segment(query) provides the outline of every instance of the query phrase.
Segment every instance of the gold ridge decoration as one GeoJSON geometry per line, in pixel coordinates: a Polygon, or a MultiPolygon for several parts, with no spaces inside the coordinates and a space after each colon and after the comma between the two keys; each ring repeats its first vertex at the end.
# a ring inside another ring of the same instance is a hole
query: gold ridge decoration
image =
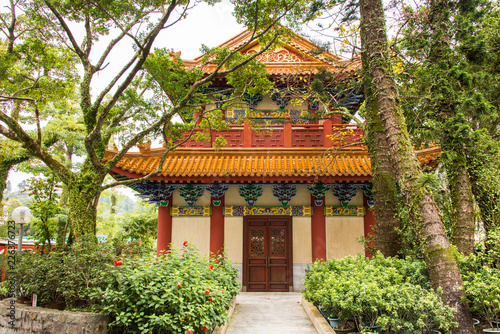
{"type": "Polygon", "coordinates": [[[339,207],[331,206],[325,206],[324,208],[324,212],[325,216],[329,217],[336,216],[355,216],[364,217],[366,213],[364,206],[339,207]]]}
{"type": "MultiPolygon", "coordinates": [[[[282,50],[278,51],[272,52],[262,54],[257,57],[258,61],[266,63],[279,62],[300,63],[309,61],[307,59],[300,56],[287,50],[282,50]]],[[[249,50],[246,54],[251,54],[256,53],[256,50],[249,50]]]]}
{"type": "Polygon", "coordinates": [[[224,211],[224,215],[229,217],[232,216],[311,216],[312,211],[310,206],[301,206],[279,207],[263,207],[241,206],[225,206],[224,211]]]}
{"type": "Polygon", "coordinates": [[[171,216],[173,217],[184,216],[202,216],[207,217],[211,216],[211,207],[209,206],[172,206],[171,209],[171,216]]]}

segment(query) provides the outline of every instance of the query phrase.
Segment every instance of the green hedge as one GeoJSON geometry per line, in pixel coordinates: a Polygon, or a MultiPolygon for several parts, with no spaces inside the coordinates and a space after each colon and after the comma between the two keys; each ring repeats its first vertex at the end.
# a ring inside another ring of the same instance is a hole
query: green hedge
{"type": "Polygon", "coordinates": [[[344,322],[352,318],[358,327],[365,331],[376,325],[382,330],[397,332],[404,328],[417,332],[426,332],[432,330],[439,330],[444,333],[450,332],[457,324],[453,321],[455,310],[443,304],[440,297],[440,291],[436,292],[431,289],[425,263],[421,261],[409,261],[392,258],[384,258],[381,254],[377,254],[371,259],[362,256],[348,257],[339,260],[333,259],[323,262],[315,262],[305,277],[304,297],[317,306],[322,308],[331,315],[339,318],[344,322]]]}

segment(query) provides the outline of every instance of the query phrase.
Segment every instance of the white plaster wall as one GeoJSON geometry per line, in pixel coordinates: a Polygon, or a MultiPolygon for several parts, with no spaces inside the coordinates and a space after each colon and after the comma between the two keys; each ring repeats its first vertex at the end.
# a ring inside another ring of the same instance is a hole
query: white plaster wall
{"type": "Polygon", "coordinates": [[[235,264],[241,264],[243,261],[243,217],[224,217],[224,237],[225,251],[229,259],[235,264]]]}
{"type": "Polygon", "coordinates": [[[182,247],[184,241],[194,243],[202,255],[209,255],[210,249],[210,217],[172,217],[172,242],[175,248],[179,248],[182,247]]]}
{"type": "Polygon", "coordinates": [[[349,255],[355,255],[360,253],[364,253],[364,249],[361,243],[356,240],[356,237],[360,237],[364,235],[364,217],[340,217],[326,217],[326,238],[327,246],[326,255],[328,259],[333,257],[339,259],[349,255]]]}
{"type": "Polygon", "coordinates": [[[304,264],[311,263],[312,259],[312,248],[311,225],[311,217],[293,217],[292,222],[293,234],[292,232],[293,240],[293,264],[304,264]]]}
{"type": "Polygon", "coordinates": [[[309,190],[307,190],[306,186],[302,186],[301,185],[297,186],[297,191],[296,195],[292,198],[289,204],[291,206],[310,206],[311,204],[311,196],[309,190]]]}
{"type": "Polygon", "coordinates": [[[270,185],[267,185],[263,186],[263,192],[262,196],[259,197],[254,205],[255,206],[281,206],[281,204],[278,199],[278,198],[273,195],[272,186],[270,185]]]}
{"type": "Polygon", "coordinates": [[[245,201],[239,194],[238,186],[229,186],[229,188],[225,193],[225,206],[246,206],[247,204],[245,201]]]}

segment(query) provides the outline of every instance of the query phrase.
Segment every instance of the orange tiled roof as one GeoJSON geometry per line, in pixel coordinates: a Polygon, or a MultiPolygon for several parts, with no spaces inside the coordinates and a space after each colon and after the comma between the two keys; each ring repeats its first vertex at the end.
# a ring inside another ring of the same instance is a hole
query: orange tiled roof
{"type": "MultiPolygon", "coordinates": [[[[314,43],[299,35],[295,35],[287,44],[281,48],[281,52],[285,52],[278,57],[273,57],[273,54],[276,50],[258,57],[260,61],[266,64],[266,69],[270,75],[294,74],[298,75],[306,73],[316,73],[319,68],[323,67],[334,73],[347,72],[351,72],[360,68],[360,61],[343,60],[339,57],[327,51],[317,55],[309,52],[318,48],[314,43]]],[[[239,48],[250,39],[252,35],[252,31],[244,31],[219,46],[226,47],[233,50],[239,48]]],[[[191,60],[184,60],[186,67],[201,67],[202,63],[203,55],[191,60]]],[[[259,48],[258,42],[254,41],[239,52],[245,54],[259,48]]],[[[216,67],[214,64],[203,65],[203,72],[210,73],[214,71],[216,67]]]]}
{"type": "MultiPolygon", "coordinates": [[[[258,178],[285,178],[338,177],[362,178],[371,177],[371,166],[368,150],[361,148],[354,148],[333,152],[320,148],[281,148],[277,149],[267,148],[256,148],[224,149],[217,150],[201,148],[181,148],[168,154],[163,166],[161,174],[155,178],[167,180],[189,178],[201,178],[209,180],[216,178],[239,178],[243,177],[258,178]]],[[[140,177],[156,170],[164,149],[158,148],[145,153],[128,153],[116,165],[114,171],[120,173],[117,169],[128,172],[140,177]]],[[[429,164],[436,160],[440,153],[439,146],[415,152],[421,164],[429,164]]],[[[108,150],[106,155],[108,159],[117,152],[115,150],[108,150]]]]}

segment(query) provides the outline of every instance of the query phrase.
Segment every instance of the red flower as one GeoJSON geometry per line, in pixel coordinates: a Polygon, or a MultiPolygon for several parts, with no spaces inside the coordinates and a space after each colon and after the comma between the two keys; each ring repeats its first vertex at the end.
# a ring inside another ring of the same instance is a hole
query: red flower
{"type": "Polygon", "coordinates": [[[210,293],[210,289],[208,287],[205,291],[205,294],[209,294],[210,293]]]}
{"type": "Polygon", "coordinates": [[[177,287],[181,287],[181,283],[179,282],[177,282],[177,287]]]}
{"type": "Polygon", "coordinates": [[[213,300],[212,297],[208,299],[211,303],[213,300]]]}
{"type": "Polygon", "coordinates": [[[189,330],[185,332],[187,333],[185,334],[195,334],[191,331],[189,330]]]}
{"type": "Polygon", "coordinates": [[[187,246],[188,244],[187,240],[186,242],[185,240],[183,243],[183,246],[187,246]]]}
{"type": "Polygon", "coordinates": [[[122,264],[121,260],[117,260],[119,259],[115,260],[114,265],[117,266],[122,265],[122,264]]]}
{"type": "Polygon", "coordinates": [[[204,326],[203,331],[209,331],[209,329],[208,328],[204,326]]]}
{"type": "Polygon", "coordinates": [[[214,270],[213,269],[213,266],[211,264],[209,267],[210,271],[214,270]]]}

